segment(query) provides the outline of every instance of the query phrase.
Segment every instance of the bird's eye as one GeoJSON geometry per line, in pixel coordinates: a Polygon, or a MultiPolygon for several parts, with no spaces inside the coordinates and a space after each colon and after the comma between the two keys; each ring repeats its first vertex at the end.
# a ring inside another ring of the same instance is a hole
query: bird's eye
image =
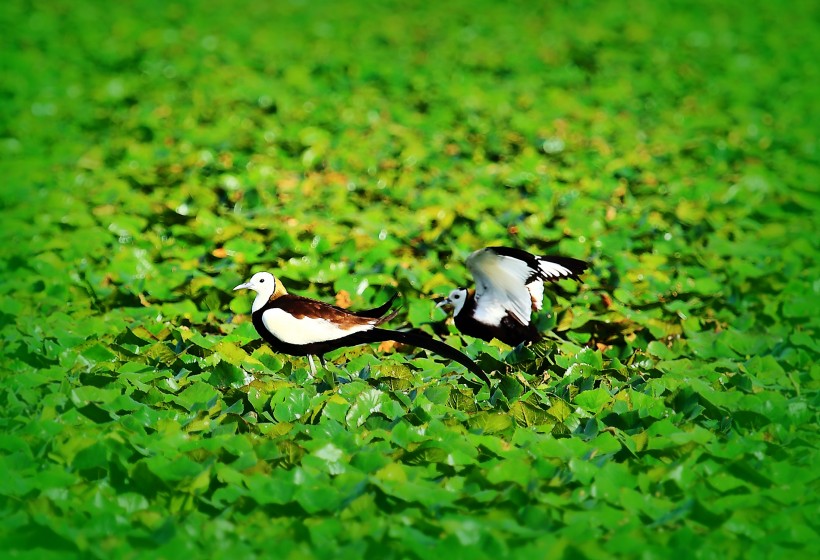
{"type": "Polygon", "coordinates": [[[263,279],[260,279],[259,281],[260,283],[264,283],[265,281],[264,277],[263,279]]]}
{"type": "Polygon", "coordinates": [[[454,299],[460,299],[461,296],[458,294],[454,296],[454,299]]]}

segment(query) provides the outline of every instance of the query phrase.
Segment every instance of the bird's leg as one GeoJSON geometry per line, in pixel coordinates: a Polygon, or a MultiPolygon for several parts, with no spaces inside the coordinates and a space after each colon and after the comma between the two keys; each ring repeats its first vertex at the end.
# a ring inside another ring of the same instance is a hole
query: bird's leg
{"type": "Polygon", "coordinates": [[[335,373],[330,371],[326,360],[324,355],[317,355],[318,358],[324,370],[323,376],[328,383],[331,387],[335,388],[337,380],[337,377],[335,373]]]}
{"type": "Polygon", "coordinates": [[[308,356],[309,366],[310,364],[311,377],[315,377],[317,374],[317,372],[313,358],[313,356],[309,354],[308,356]]]}

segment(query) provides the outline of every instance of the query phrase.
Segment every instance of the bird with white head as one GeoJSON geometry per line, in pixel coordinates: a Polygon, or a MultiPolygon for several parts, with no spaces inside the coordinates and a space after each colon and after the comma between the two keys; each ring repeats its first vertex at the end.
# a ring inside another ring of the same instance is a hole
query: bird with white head
{"type": "Polygon", "coordinates": [[[488,341],[496,338],[512,346],[538,340],[541,336],[531,319],[532,312],[541,310],[543,305],[544,282],[565,279],[577,279],[589,267],[586,262],[574,258],[554,256],[540,257],[519,249],[504,247],[488,247],[473,252],[467,259],[466,263],[476,282],[476,289],[455,289],[438,303],[436,307],[452,307],[455,325],[464,334],[488,341]]]}
{"type": "Polygon", "coordinates": [[[339,348],[390,340],[423,348],[460,363],[489,386],[489,377],[469,357],[440,341],[428,336],[414,332],[383,329],[378,326],[395,317],[398,309],[388,312],[395,295],[385,304],[376,308],[355,313],[327,303],[288,293],[284,286],[270,272],[257,272],[246,282],[235,287],[234,290],[248,289],[257,292],[251,308],[253,324],[259,334],[276,351],[291,355],[308,356],[312,374],[317,372],[311,356],[317,355],[324,365],[323,354],[339,348]]]}

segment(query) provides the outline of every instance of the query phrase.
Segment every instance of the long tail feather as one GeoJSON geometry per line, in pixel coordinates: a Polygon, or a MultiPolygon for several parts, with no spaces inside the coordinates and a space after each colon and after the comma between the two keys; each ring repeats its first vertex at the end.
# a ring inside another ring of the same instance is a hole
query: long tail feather
{"type": "Polygon", "coordinates": [[[377,307],[370,309],[354,312],[353,313],[358,316],[362,317],[375,318],[380,318],[388,312],[396,298],[398,297],[399,293],[395,292],[389,299],[388,301],[381,305],[377,307]]]}
{"type": "Polygon", "coordinates": [[[487,386],[491,385],[489,377],[473,360],[458,350],[425,334],[415,332],[401,331],[376,328],[356,334],[365,342],[380,342],[390,340],[428,350],[448,359],[458,362],[482,380],[487,386]]]}

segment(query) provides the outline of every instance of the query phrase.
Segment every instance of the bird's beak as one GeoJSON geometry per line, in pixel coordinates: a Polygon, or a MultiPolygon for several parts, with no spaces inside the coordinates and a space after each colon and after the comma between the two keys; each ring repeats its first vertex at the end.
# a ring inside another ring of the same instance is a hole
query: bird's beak
{"type": "Polygon", "coordinates": [[[250,283],[244,283],[242,284],[238,285],[232,289],[235,291],[242,289],[249,289],[250,287],[250,283]]]}
{"type": "Polygon", "coordinates": [[[444,297],[442,298],[441,298],[437,301],[436,308],[441,308],[452,303],[448,297],[444,297]]]}

